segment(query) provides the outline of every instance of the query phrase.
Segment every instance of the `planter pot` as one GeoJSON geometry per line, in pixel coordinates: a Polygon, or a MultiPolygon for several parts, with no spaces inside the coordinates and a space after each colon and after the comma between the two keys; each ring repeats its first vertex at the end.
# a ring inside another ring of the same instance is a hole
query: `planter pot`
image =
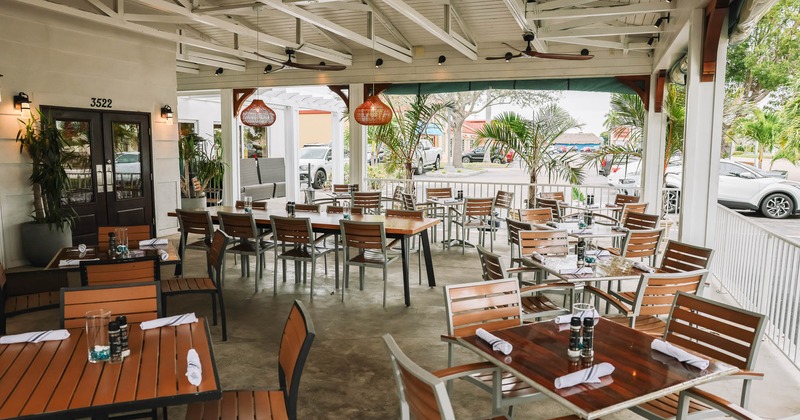
{"type": "Polygon", "coordinates": [[[48,224],[40,224],[29,222],[21,224],[21,238],[23,255],[33,266],[42,267],[46,266],[61,248],[72,246],[72,232],[68,225],[63,232],[48,224]]]}
{"type": "Polygon", "coordinates": [[[181,208],[185,210],[189,210],[200,209],[205,210],[207,205],[206,201],[206,197],[186,198],[181,197],[181,208]]]}

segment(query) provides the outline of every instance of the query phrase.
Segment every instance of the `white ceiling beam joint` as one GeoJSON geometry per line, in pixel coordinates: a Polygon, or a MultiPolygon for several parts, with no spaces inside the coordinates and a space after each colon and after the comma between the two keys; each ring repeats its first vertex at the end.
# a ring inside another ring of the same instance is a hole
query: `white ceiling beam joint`
{"type": "Polygon", "coordinates": [[[179,54],[176,59],[203,65],[214,67],[219,67],[230,70],[242,72],[246,71],[246,62],[244,59],[234,58],[213,54],[194,51],[184,50],[183,54],[179,54]]]}
{"type": "Polygon", "coordinates": [[[636,14],[668,12],[675,9],[675,2],[670,3],[662,2],[655,2],[653,3],[640,3],[621,6],[567,9],[563,9],[537,12],[533,10],[527,12],[526,17],[529,21],[549,19],[557,19],[582,18],[596,16],[616,16],[636,14]]]}
{"type": "Polygon", "coordinates": [[[588,37],[616,36],[619,35],[645,35],[656,34],[664,31],[651,25],[635,26],[614,27],[600,28],[578,29],[566,30],[550,32],[540,32],[539,38],[543,40],[549,40],[561,38],[588,37]]]}
{"type": "Polygon", "coordinates": [[[447,32],[425,17],[408,4],[401,0],[384,0],[384,3],[391,7],[448,45],[458,51],[471,60],[477,60],[477,45],[469,42],[465,43],[460,40],[455,38],[452,34],[447,32]]]}
{"type": "Polygon", "coordinates": [[[118,17],[118,14],[99,0],[87,0],[89,4],[90,4],[99,11],[104,14],[110,17],[118,17]]]}
{"type": "Polygon", "coordinates": [[[371,0],[361,0],[363,4],[368,5],[375,20],[376,18],[392,36],[406,48],[411,49],[413,46],[403,34],[396,27],[391,21],[376,8],[371,0]]]}
{"type": "Polygon", "coordinates": [[[194,20],[190,18],[182,16],[168,15],[144,14],[129,14],[122,15],[123,20],[131,22],[143,22],[160,23],[183,24],[194,23],[194,20]]]}
{"type": "Polygon", "coordinates": [[[599,40],[588,38],[561,38],[559,39],[554,39],[550,42],[574,45],[579,45],[581,46],[625,50],[623,49],[636,50],[649,50],[654,49],[645,42],[637,43],[627,43],[611,41],[599,40]]]}
{"type": "MultiPolygon", "coordinates": [[[[526,18],[526,0],[503,0],[512,16],[524,33],[525,32],[530,32],[536,34],[538,31],[538,27],[536,23],[526,18]]],[[[548,49],[545,43],[537,38],[534,38],[532,43],[536,50],[540,52],[547,52],[548,49]]]]}
{"type": "Polygon", "coordinates": [[[199,74],[200,69],[199,65],[195,63],[191,63],[178,60],[176,63],[176,71],[181,73],[192,74],[199,74]]]}
{"type": "Polygon", "coordinates": [[[449,8],[452,18],[455,20],[456,24],[460,27],[466,38],[471,43],[476,44],[475,40],[477,39],[461,17],[457,7],[453,4],[449,4],[449,8]]]}
{"type": "Polygon", "coordinates": [[[595,26],[619,19],[619,16],[605,16],[603,17],[593,17],[570,20],[558,23],[548,24],[540,27],[540,33],[559,30],[570,29],[588,26],[595,26]]]}

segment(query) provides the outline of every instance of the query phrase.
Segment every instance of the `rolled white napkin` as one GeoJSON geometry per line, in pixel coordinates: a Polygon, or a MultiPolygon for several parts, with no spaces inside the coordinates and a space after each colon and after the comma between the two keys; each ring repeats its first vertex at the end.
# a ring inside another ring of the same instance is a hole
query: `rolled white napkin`
{"type": "Polygon", "coordinates": [[[98,258],[94,258],[90,259],[64,259],[59,261],[59,267],[75,266],[79,266],[81,261],[95,261],[100,259],[98,258]]]}
{"type": "Polygon", "coordinates": [[[71,335],[67,330],[63,329],[58,330],[52,330],[32,332],[17,334],[0,337],[0,344],[4,344],[23,343],[27,342],[36,343],[46,341],[62,340],[67,338],[71,335]]]}
{"type": "Polygon", "coordinates": [[[701,358],[685,351],[669,343],[659,339],[655,339],[651,344],[652,349],[673,357],[680,362],[688,364],[702,370],[708,369],[709,364],[709,360],[701,358]]]}
{"type": "MultiPolygon", "coordinates": [[[[579,316],[581,321],[585,318],[592,317],[596,319],[600,317],[599,312],[595,309],[591,309],[593,310],[582,311],[579,316]]],[[[569,323],[572,317],[578,315],[570,314],[561,315],[557,316],[554,320],[557,324],[562,324],[569,323]]]]}
{"type": "Polygon", "coordinates": [[[163,249],[159,249],[158,252],[159,258],[163,261],[165,261],[169,259],[169,254],[163,249]]]}
{"type": "Polygon", "coordinates": [[[561,389],[566,388],[583,383],[599,383],[601,382],[600,378],[611,374],[615,370],[614,366],[606,362],[604,362],[588,368],[565,375],[555,379],[555,389],[561,389]]]}
{"type": "Polygon", "coordinates": [[[559,274],[572,274],[576,275],[593,274],[593,271],[591,267],[586,266],[579,269],[577,268],[565,268],[559,269],[559,274]]]}
{"type": "Polygon", "coordinates": [[[632,266],[637,269],[648,273],[655,273],[655,269],[654,269],[640,261],[635,261],[637,262],[633,262],[632,266]]]}
{"type": "Polygon", "coordinates": [[[611,228],[613,229],[612,230],[624,233],[626,233],[630,231],[630,229],[626,227],[622,226],[615,226],[611,228]]]}
{"type": "Polygon", "coordinates": [[[142,249],[161,247],[164,247],[168,245],[168,240],[164,238],[155,238],[151,239],[139,241],[139,248],[142,249]]]}
{"type": "Polygon", "coordinates": [[[179,325],[197,322],[198,320],[194,313],[187,313],[185,314],[172,316],[170,317],[159,318],[154,320],[149,321],[145,321],[140,324],[141,329],[144,330],[163,327],[168,326],[177,326],[179,325]]]}
{"type": "Polygon", "coordinates": [[[539,253],[534,251],[531,255],[531,258],[535,260],[540,262],[544,262],[545,261],[545,257],[539,253]]]}
{"type": "Polygon", "coordinates": [[[187,358],[187,368],[186,375],[190,384],[197,386],[201,384],[202,378],[202,366],[200,361],[199,356],[195,349],[188,349],[187,358]]]}
{"type": "Polygon", "coordinates": [[[590,234],[592,233],[592,229],[586,228],[582,229],[580,228],[576,228],[574,229],[570,229],[570,233],[575,234],[590,234]]]}
{"type": "Polygon", "coordinates": [[[476,329],[476,335],[480,338],[489,343],[494,351],[498,351],[506,355],[510,354],[514,347],[509,343],[501,339],[481,328],[476,329]]]}

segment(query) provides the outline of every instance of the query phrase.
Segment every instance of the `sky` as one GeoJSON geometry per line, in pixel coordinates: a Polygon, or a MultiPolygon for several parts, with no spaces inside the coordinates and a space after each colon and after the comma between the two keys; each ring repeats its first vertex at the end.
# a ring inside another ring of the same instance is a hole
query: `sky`
{"type": "MultiPolygon", "coordinates": [[[[580,129],[574,129],[569,132],[581,132],[599,134],[605,131],[604,124],[605,116],[610,108],[610,93],[586,92],[566,91],[560,93],[559,105],[566,110],[583,125],[580,129]]],[[[512,111],[519,113],[525,117],[530,117],[532,114],[532,108],[524,108],[520,110],[517,106],[494,106],[491,111],[492,116],[505,112],[512,111]]],[[[485,116],[481,115],[481,119],[485,116]]]]}

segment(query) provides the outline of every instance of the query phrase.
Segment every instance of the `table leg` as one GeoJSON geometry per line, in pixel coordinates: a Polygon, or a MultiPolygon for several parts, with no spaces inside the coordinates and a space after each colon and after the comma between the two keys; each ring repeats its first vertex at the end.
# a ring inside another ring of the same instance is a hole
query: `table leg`
{"type": "Polygon", "coordinates": [[[409,279],[410,275],[409,273],[410,271],[409,262],[410,258],[409,251],[409,240],[408,236],[404,235],[401,239],[401,247],[402,263],[403,277],[404,297],[406,306],[410,306],[410,283],[409,279]]]}
{"type": "Polygon", "coordinates": [[[335,290],[338,290],[339,286],[339,246],[338,235],[334,234],[335,258],[335,290]]]}
{"type": "Polygon", "coordinates": [[[431,251],[428,236],[427,230],[423,230],[420,234],[421,243],[422,247],[422,251],[424,255],[426,270],[428,279],[428,283],[429,287],[435,287],[436,285],[435,276],[433,267],[431,251]]]}
{"type": "Polygon", "coordinates": [[[181,234],[180,237],[179,245],[178,249],[180,261],[176,265],[174,275],[177,277],[182,275],[182,263],[185,257],[184,238],[183,234],[181,234]]]}

